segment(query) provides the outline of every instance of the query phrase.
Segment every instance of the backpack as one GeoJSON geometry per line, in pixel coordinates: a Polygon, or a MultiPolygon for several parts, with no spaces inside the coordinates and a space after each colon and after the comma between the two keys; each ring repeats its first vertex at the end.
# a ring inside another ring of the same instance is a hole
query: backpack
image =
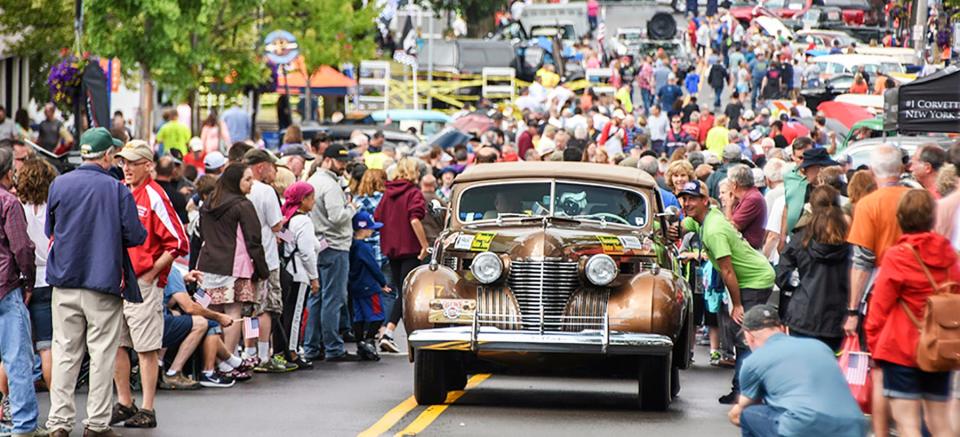
{"type": "MultiPolygon", "coordinates": [[[[288,256],[286,253],[286,242],[281,239],[279,242],[278,249],[280,255],[281,271],[286,271],[286,267],[291,263],[293,263],[293,274],[297,273],[297,267],[294,259],[300,250],[296,243],[288,256]]],[[[289,225],[290,219],[284,222],[282,229],[285,231],[289,230],[289,225]]],[[[302,214],[301,212],[296,212],[291,218],[295,217],[302,214]]]]}
{"type": "Polygon", "coordinates": [[[957,294],[960,284],[950,281],[938,284],[933,277],[916,250],[912,245],[907,245],[918,261],[933,289],[933,294],[926,299],[926,308],[922,323],[918,321],[913,313],[902,299],[900,301],[902,308],[919,331],[920,335],[917,347],[917,362],[920,369],[927,372],[942,372],[960,369],[960,294],[957,294]]]}

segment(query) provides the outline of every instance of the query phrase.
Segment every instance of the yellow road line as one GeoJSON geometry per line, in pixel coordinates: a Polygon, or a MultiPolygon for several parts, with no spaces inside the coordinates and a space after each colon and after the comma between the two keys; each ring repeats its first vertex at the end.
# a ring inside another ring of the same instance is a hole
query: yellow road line
{"type": "Polygon", "coordinates": [[[370,427],[359,434],[358,437],[375,437],[387,432],[408,413],[418,406],[416,400],[411,396],[386,413],[382,418],[370,427]]]}
{"type": "Polygon", "coordinates": [[[443,405],[434,405],[429,407],[424,411],[412,422],[405,428],[401,431],[397,433],[394,437],[400,437],[416,435],[422,432],[440,416],[448,407],[465,394],[465,392],[477,386],[491,376],[490,374],[477,374],[470,378],[464,390],[453,391],[449,392],[446,400],[443,405]]]}

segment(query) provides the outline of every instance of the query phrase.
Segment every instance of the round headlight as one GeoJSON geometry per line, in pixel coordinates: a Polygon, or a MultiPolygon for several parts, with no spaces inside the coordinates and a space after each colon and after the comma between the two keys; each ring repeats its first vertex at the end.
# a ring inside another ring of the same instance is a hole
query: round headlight
{"type": "Polygon", "coordinates": [[[499,256],[491,252],[483,252],[474,257],[470,268],[473,275],[477,281],[483,284],[489,284],[494,282],[501,277],[503,270],[503,264],[499,256]]]}
{"type": "Polygon", "coordinates": [[[590,258],[585,265],[585,277],[593,284],[599,286],[605,286],[611,283],[616,277],[618,273],[618,267],[616,263],[610,256],[603,254],[598,254],[590,258]]]}

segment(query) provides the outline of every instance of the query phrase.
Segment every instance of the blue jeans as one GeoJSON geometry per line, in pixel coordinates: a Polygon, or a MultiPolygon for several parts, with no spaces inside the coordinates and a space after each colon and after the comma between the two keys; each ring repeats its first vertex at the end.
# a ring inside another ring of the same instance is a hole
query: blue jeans
{"type": "Polygon", "coordinates": [[[644,88],[640,88],[641,95],[645,110],[648,115],[653,104],[654,100],[651,90],[644,88]]]}
{"type": "Polygon", "coordinates": [[[713,88],[715,95],[714,103],[714,107],[718,109],[721,107],[721,98],[724,88],[724,87],[720,86],[722,87],[713,87],[713,88]]]}
{"type": "Polygon", "coordinates": [[[762,437],[775,436],[779,435],[778,429],[780,418],[784,411],[767,405],[752,405],[747,407],[741,412],[740,421],[741,432],[743,437],[762,437]]]}
{"type": "Polygon", "coordinates": [[[34,364],[30,320],[21,289],[17,288],[9,292],[0,302],[0,358],[9,377],[9,394],[14,434],[32,432],[36,429],[39,411],[34,386],[33,368],[34,364]]]}
{"type": "Polygon", "coordinates": [[[342,314],[347,302],[347,284],[349,273],[349,252],[328,248],[318,255],[318,271],[321,293],[309,295],[307,303],[309,313],[307,321],[304,343],[304,352],[306,356],[317,356],[321,349],[321,342],[326,357],[336,357],[345,353],[344,344],[340,331],[342,314]]]}

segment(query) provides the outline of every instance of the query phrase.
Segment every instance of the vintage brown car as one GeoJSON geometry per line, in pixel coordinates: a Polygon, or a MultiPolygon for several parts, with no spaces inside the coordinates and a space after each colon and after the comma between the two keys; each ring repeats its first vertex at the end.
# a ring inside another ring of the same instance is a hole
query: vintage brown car
{"type": "Polygon", "coordinates": [[[692,360],[693,332],[691,295],[686,281],[678,274],[676,253],[666,231],[679,213],[674,206],[665,212],[655,180],[641,170],[619,166],[557,162],[491,163],[472,167],[456,178],[449,207],[442,209],[448,223],[435,244],[430,264],[414,269],[404,282],[404,322],[408,333],[410,359],[415,363],[414,397],[421,404],[443,403],[449,390],[463,389],[469,373],[574,375],[638,379],[640,408],[663,411],[679,391],[678,368],[686,368],[692,360]]]}

